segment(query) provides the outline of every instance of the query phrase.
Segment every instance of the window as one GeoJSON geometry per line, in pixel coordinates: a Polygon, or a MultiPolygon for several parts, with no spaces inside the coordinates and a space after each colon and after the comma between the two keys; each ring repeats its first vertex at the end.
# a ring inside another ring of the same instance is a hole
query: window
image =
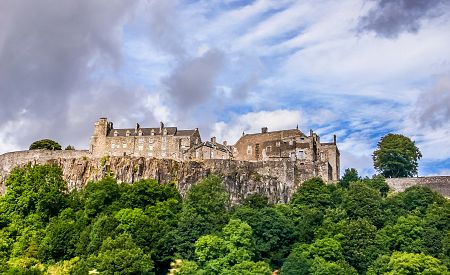
{"type": "Polygon", "coordinates": [[[163,131],[163,135],[167,135],[167,129],[164,129],[163,131]]]}
{"type": "Polygon", "coordinates": [[[130,131],[128,129],[126,132],[126,136],[130,136],[130,131]]]}
{"type": "Polygon", "coordinates": [[[116,131],[114,131],[114,136],[118,136],[118,132],[116,131]]]}
{"type": "Polygon", "coordinates": [[[140,138],[138,141],[139,143],[143,143],[144,142],[144,138],[140,138]]]}
{"type": "Polygon", "coordinates": [[[123,148],[127,148],[127,144],[125,143],[123,143],[122,146],[123,148]]]}
{"type": "Polygon", "coordinates": [[[153,128],[151,131],[151,136],[154,136],[155,132],[155,130],[153,128]]]}
{"type": "Polygon", "coordinates": [[[149,150],[152,151],[153,151],[153,147],[154,149],[153,145],[149,145],[149,150]]]}
{"type": "Polygon", "coordinates": [[[305,155],[304,157],[304,151],[300,150],[297,152],[297,159],[304,159],[305,155]]]}
{"type": "Polygon", "coordinates": [[[139,130],[138,133],[139,136],[142,136],[142,130],[139,130]]]}
{"type": "Polygon", "coordinates": [[[290,155],[290,157],[291,161],[295,161],[296,159],[296,157],[295,152],[291,152],[290,155]]]}
{"type": "Polygon", "coordinates": [[[138,148],[139,151],[143,151],[143,145],[139,145],[138,148]]]}
{"type": "Polygon", "coordinates": [[[161,152],[161,157],[166,157],[166,153],[165,152],[161,152]]]}
{"type": "Polygon", "coordinates": [[[200,158],[200,152],[198,149],[196,152],[196,157],[197,159],[200,158]]]}
{"type": "Polygon", "coordinates": [[[252,147],[253,146],[249,145],[247,147],[247,155],[251,155],[252,153],[252,147]]]}
{"type": "Polygon", "coordinates": [[[266,153],[270,153],[271,151],[271,146],[267,146],[266,149],[266,153]]]}
{"type": "Polygon", "coordinates": [[[214,158],[214,152],[215,151],[211,150],[211,158],[214,158]]]}
{"type": "Polygon", "coordinates": [[[115,143],[111,144],[111,148],[114,149],[115,148],[115,144],[113,144],[115,143]]]}
{"type": "Polygon", "coordinates": [[[280,141],[277,141],[276,143],[276,147],[280,147],[280,141]]]}
{"type": "Polygon", "coordinates": [[[294,142],[292,141],[294,140],[290,140],[289,142],[289,146],[292,146],[294,142]]]}

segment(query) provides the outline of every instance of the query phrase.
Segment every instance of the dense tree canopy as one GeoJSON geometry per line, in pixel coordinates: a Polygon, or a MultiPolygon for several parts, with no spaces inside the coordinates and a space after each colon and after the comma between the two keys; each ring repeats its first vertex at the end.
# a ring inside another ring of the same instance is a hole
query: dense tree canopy
{"type": "Polygon", "coordinates": [[[119,183],[111,177],[88,183],[83,190],[68,192],[59,167],[36,165],[14,169],[6,181],[8,191],[0,199],[0,274],[85,274],[97,272],[103,274],[222,274],[232,275],[271,274],[278,269],[279,275],[325,274],[447,274],[450,266],[450,201],[425,187],[412,187],[401,193],[390,193],[383,177],[360,178],[355,170],[347,170],[347,177],[337,184],[326,184],[319,178],[310,179],[300,186],[288,204],[269,204],[267,198],[254,194],[244,199],[241,204],[232,205],[221,178],[212,175],[192,186],[184,199],[173,184],[160,184],[154,180],[142,180],[133,184],[119,183]]]}
{"type": "Polygon", "coordinates": [[[39,149],[54,150],[61,150],[62,148],[60,144],[52,140],[48,139],[42,139],[44,140],[39,140],[32,143],[29,148],[31,150],[39,149]]]}
{"type": "Polygon", "coordinates": [[[409,138],[399,134],[388,134],[379,141],[376,149],[373,154],[374,168],[384,176],[389,178],[396,177],[410,177],[416,175],[418,170],[418,161],[422,156],[420,151],[416,146],[414,142],[409,139],[409,138]]]}

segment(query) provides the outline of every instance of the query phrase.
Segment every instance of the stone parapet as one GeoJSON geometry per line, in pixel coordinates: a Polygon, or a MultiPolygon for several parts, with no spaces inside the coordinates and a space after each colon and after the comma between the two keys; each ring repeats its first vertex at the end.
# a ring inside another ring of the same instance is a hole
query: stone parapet
{"type": "Polygon", "coordinates": [[[439,193],[445,197],[450,198],[450,176],[431,176],[427,177],[422,177],[400,178],[387,178],[386,180],[391,189],[395,192],[401,192],[409,187],[417,185],[426,186],[435,191],[439,193]]]}

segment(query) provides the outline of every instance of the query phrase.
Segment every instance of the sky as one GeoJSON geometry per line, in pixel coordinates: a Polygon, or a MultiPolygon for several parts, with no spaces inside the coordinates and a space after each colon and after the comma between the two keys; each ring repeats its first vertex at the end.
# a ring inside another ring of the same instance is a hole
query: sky
{"type": "Polygon", "coordinates": [[[0,153],[17,150],[26,150],[33,141],[45,138],[54,139],[64,146],[71,144],[78,149],[87,149],[95,120],[106,116],[118,128],[133,127],[137,121],[144,127],[157,127],[162,120],[166,125],[187,129],[198,127],[204,140],[216,135],[218,140],[233,144],[243,133],[259,132],[265,125],[271,130],[298,128],[307,134],[311,128],[320,135],[322,142],[329,142],[336,134],[343,169],[353,167],[363,175],[374,175],[372,155],[380,138],[388,133],[404,134],[415,141],[423,155],[419,165],[419,175],[450,175],[450,0],[296,0],[185,0],[127,0],[41,0],[2,0],[0,4],[0,153]]]}

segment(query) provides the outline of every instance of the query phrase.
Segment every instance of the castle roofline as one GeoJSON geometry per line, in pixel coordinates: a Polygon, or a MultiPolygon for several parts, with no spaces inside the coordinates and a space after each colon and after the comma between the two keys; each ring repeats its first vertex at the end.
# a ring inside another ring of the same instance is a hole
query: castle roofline
{"type": "MultiPolygon", "coordinates": [[[[127,136],[127,131],[129,134],[128,136],[152,136],[152,135],[156,136],[163,135],[163,134],[160,130],[160,128],[139,128],[137,133],[135,128],[126,128],[122,129],[111,129],[107,135],[107,137],[123,136],[127,136]],[[141,134],[143,135],[139,135],[139,132],[143,133],[141,134]]],[[[198,129],[179,130],[175,127],[164,127],[164,130],[166,130],[166,135],[177,136],[192,136],[197,130],[198,129]]]]}

